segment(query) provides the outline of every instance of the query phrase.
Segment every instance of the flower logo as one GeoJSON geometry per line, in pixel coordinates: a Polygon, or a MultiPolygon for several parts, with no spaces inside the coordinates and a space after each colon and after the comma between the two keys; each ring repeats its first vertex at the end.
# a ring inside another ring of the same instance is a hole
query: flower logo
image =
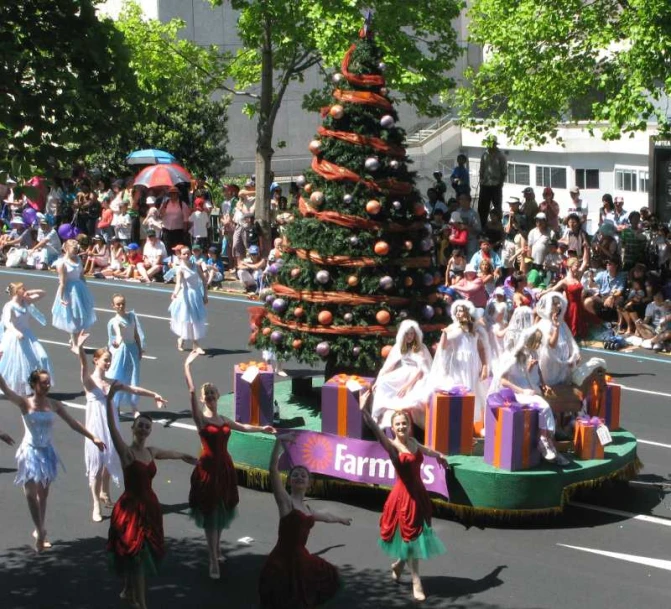
{"type": "Polygon", "coordinates": [[[302,447],[302,455],[303,461],[310,470],[317,471],[328,467],[332,461],[333,455],[333,450],[329,442],[325,437],[315,434],[310,434],[306,441],[302,447]]]}

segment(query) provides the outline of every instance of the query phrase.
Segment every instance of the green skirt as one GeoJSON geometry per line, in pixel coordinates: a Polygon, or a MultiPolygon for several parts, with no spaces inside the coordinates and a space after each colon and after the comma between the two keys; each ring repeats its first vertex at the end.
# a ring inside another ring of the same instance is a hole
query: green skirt
{"type": "Polygon", "coordinates": [[[197,508],[191,508],[189,512],[189,516],[200,529],[215,529],[219,531],[229,528],[230,524],[237,516],[237,508],[228,511],[224,506],[222,501],[211,513],[205,514],[197,508]]]}
{"type": "Polygon", "coordinates": [[[111,569],[119,575],[123,575],[130,570],[134,571],[141,567],[145,575],[157,575],[158,571],[157,567],[159,560],[155,557],[147,543],[145,543],[138,554],[134,556],[120,556],[113,552],[108,552],[109,564],[111,569]]]}
{"type": "Polygon", "coordinates": [[[393,538],[389,541],[379,540],[378,542],[382,550],[391,557],[402,560],[419,559],[427,560],[445,553],[446,549],[442,542],[435,534],[432,528],[425,524],[421,534],[413,540],[403,541],[399,528],[396,528],[393,538]]]}

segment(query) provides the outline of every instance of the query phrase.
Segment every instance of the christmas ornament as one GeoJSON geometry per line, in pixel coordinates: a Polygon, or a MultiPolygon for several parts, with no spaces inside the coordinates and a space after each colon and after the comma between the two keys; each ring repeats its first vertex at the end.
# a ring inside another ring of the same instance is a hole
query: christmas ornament
{"type": "Polygon", "coordinates": [[[357,246],[359,243],[359,238],[356,236],[351,236],[349,239],[349,241],[350,245],[355,246],[357,246]]]}
{"type": "Polygon", "coordinates": [[[272,330],[270,327],[264,327],[262,331],[263,336],[267,336],[271,334],[272,330]]]}
{"type": "Polygon", "coordinates": [[[295,317],[300,318],[304,315],[304,311],[302,307],[296,307],[293,312],[293,313],[295,317]]]}
{"type": "Polygon", "coordinates": [[[420,247],[422,251],[426,252],[431,250],[433,246],[433,241],[428,238],[424,238],[420,243],[420,247]]]}
{"type": "Polygon", "coordinates": [[[382,62],[381,61],[378,65],[378,69],[382,72],[384,72],[387,68],[387,67],[386,63],[382,62]]]}
{"type": "Polygon", "coordinates": [[[374,215],[378,214],[381,210],[381,205],[379,201],[374,199],[372,199],[367,202],[366,206],[366,210],[368,214],[374,215]]]}
{"type": "Polygon", "coordinates": [[[409,314],[407,310],[401,310],[400,312],[399,310],[398,317],[402,320],[407,318],[409,314]]]}
{"type": "Polygon", "coordinates": [[[416,217],[421,217],[425,215],[426,214],[426,210],[424,206],[421,202],[419,202],[414,205],[413,212],[416,217]]]}
{"type": "Polygon", "coordinates": [[[279,313],[283,313],[287,308],[287,301],[281,298],[277,298],[273,300],[272,304],[272,308],[274,312],[279,313]]]}
{"type": "Polygon", "coordinates": [[[392,205],[395,210],[400,210],[402,207],[402,205],[400,201],[397,200],[393,202],[392,205]]]}
{"type": "Polygon", "coordinates": [[[273,293],[266,295],[265,299],[264,299],[267,304],[271,304],[274,301],[275,297],[273,293]]]}
{"type": "Polygon", "coordinates": [[[406,276],[404,279],[404,286],[407,287],[411,287],[413,284],[413,278],[409,276],[406,276]]]}
{"type": "Polygon", "coordinates": [[[321,141],[316,139],[310,142],[308,147],[310,152],[315,155],[318,155],[321,151],[321,141]]]}
{"type": "Polygon", "coordinates": [[[350,275],[347,280],[347,282],[350,287],[354,287],[358,285],[359,281],[359,278],[355,275],[350,275]]]}
{"type": "Polygon", "coordinates": [[[290,276],[295,279],[296,278],[301,274],[301,269],[298,267],[296,267],[292,269],[290,273],[290,276]]]}
{"type": "Polygon", "coordinates": [[[361,350],[362,349],[358,346],[356,346],[352,348],[352,354],[356,357],[360,354],[361,350]]]}
{"type": "Polygon", "coordinates": [[[388,254],[390,249],[388,243],[387,243],[383,241],[379,241],[375,243],[374,247],[374,251],[377,255],[384,256],[388,254]]]}
{"type": "Polygon", "coordinates": [[[310,202],[315,205],[322,205],[325,199],[324,193],[320,191],[314,191],[310,196],[310,202]]]}
{"type": "Polygon", "coordinates": [[[376,318],[377,322],[381,325],[386,325],[390,322],[391,318],[391,316],[389,312],[385,310],[381,310],[376,313],[376,318]]]}
{"type": "Polygon", "coordinates": [[[273,275],[277,275],[278,271],[279,273],[280,268],[275,262],[268,267],[268,272],[273,275]]]}
{"type": "Polygon", "coordinates": [[[343,196],[343,202],[346,204],[351,204],[353,200],[353,196],[351,194],[347,194],[343,196]]]}
{"type": "Polygon", "coordinates": [[[395,124],[395,121],[392,115],[385,115],[380,119],[380,123],[383,128],[388,129],[392,128],[395,124]]]}
{"type": "Polygon", "coordinates": [[[425,273],[423,276],[423,284],[428,287],[433,285],[433,275],[429,273],[425,273]]]}
{"type": "Polygon", "coordinates": [[[387,87],[381,87],[379,91],[380,95],[386,96],[387,94],[388,96],[389,91],[387,87]]]}
{"type": "Polygon", "coordinates": [[[330,343],[326,341],[321,341],[323,342],[318,343],[315,350],[318,355],[323,358],[327,357],[330,352],[330,343]]]}
{"type": "Polygon", "coordinates": [[[332,324],[333,320],[333,316],[331,312],[327,310],[321,310],[318,315],[318,320],[320,324],[328,326],[332,324]]]}
{"type": "Polygon", "coordinates": [[[383,346],[380,352],[381,356],[385,359],[388,357],[392,349],[392,345],[387,345],[383,346]]]}
{"type": "Polygon", "coordinates": [[[389,162],[389,167],[394,171],[398,170],[399,166],[399,161],[394,159],[389,162]]]}
{"type": "Polygon", "coordinates": [[[321,270],[316,273],[315,278],[317,282],[323,285],[324,284],[328,283],[330,280],[330,275],[329,271],[325,270],[321,270]]]}
{"type": "Polygon", "coordinates": [[[352,313],[345,313],[343,316],[344,321],[348,323],[350,323],[353,321],[353,317],[352,313]]]}
{"type": "Polygon", "coordinates": [[[422,309],[422,314],[425,319],[429,320],[433,318],[435,313],[435,312],[434,308],[430,305],[426,304],[422,309]]]}
{"type": "Polygon", "coordinates": [[[379,168],[380,163],[377,157],[368,157],[365,161],[365,167],[367,171],[373,172],[378,170],[379,168]]]}
{"type": "Polygon", "coordinates": [[[310,194],[312,191],[313,187],[311,183],[308,183],[304,185],[303,189],[306,194],[310,194]]]}
{"type": "Polygon", "coordinates": [[[413,249],[413,245],[412,241],[408,241],[410,240],[404,242],[404,247],[407,251],[411,251],[413,249]]]}
{"type": "MultiPolygon", "coordinates": [[[[435,303],[438,299],[438,295],[434,292],[434,293],[428,295],[427,300],[430,304],[431,304],[435,303]]],[[[435,283],[435,279],[434,277],[434,281],[435,283]]]]}
{"type": "Polygon", "coordinates": [[[296,178],[296,184],[299,188],[303,188],[306,185],[307,181],[305,175],[301,175],[296,178]]]}
{"type": "Polygon", "coordinates": [[[292,342],[292,347],[295,349],[300,349],[302,345],[302,340],[298,339],[294,339],[292,342]]]}
{"type": "Polygon", "coordinates": [[[282,331],[276,330],[271,333],[270,338],[273,343],[277,344],[283,341],[284,337],[284,335],[282,331]]]}
{"type": "Polygon", "coordinates": [[[332,80],[334,84],[338,84],[343,81],[344,77],[345,76],[341,73],[336,73],[332,75],[332,80]]]}
{"type": "Polygon", "coordinates": [[[443,311],[441,307],[435,307],[434,309],[436,317],[437,316],[441,316],[443,313],[443,311]]]}
{"type": "Polygon", "coordinates": [[[334,104],[330,109],[329,112],[330,116],[334,118],[335,119],[341,119],[344,115],[344,107],[338,104],[334,104]]]}
{"type": "Polygon", "coordinates": [[[390,276],[384,276],[380,278],[379,283],[380,288],[384,290],[390,290],[394,285],[394,281],[392,277],[390,276]]]}

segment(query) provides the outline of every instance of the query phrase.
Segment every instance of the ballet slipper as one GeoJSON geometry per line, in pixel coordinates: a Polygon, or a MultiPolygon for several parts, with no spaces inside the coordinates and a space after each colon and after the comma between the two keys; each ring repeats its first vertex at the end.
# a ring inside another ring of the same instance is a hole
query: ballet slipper
{"type": "Polygon", "coordinates": [[[103,519],[100,511],[100,507],[101,506],[97,505],[93,507],[92,516],[92,520],[97,523],[102,522],[103,519]]]}
{"type": "Polygon", "coordinates": [[[108,508],[112,508],[114,507],[114,503],[111,499],[109,495],[106,493],[101,493],[99,497],[100,500],[104,506],[104,507],[108,508]]]}
{"type": "MultiPolygon", "coordinates": [[[[46,538],[46,531],[44,531],[44,534],[41,541],[41,550],[36,551],[40,551],[44,549],[48,549],[52,548],[52,544],[46,538]]],[[[39,537],[37,530],[34,530],[32,534],[33,538],[37,541],[39,537]]]]}
{"type": "Polygon", "coordinates": [[[198,346],[196,347],[194,347],[193,351],[199,355],[205,355],[206,352],[205,351],[202,347],[198,346]]]}
{"type": "Polygon", "coordinates": [[[413,581],[413,598],[417,601],[424,601],[426,598],[422,585],[421,580],[417,579],[413,581]]]}
{"type": "Polygon", "coordinates": [[[404,565],[402,561],[398,560],[391,565],[392,577],[393,581],[398,582],[403,571],[404,565]]]}
{"type": "Polygon", "coordinates": [[[220,579],[220,574],[219,563],[216,561],[212,562],[210,562],[209,571],[209,575],[210,579],[216,580],[220,579]]]}
{"type": "Polygon", "coordinates": [[[177,344],[177,349],[180,351],[185,351],[183,339],[178,339],[177,344]]]}

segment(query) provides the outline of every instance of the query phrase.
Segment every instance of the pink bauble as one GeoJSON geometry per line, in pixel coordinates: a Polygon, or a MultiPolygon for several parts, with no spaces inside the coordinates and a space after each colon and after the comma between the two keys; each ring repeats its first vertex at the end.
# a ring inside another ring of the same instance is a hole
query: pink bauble
{"type": "Polygon", "coordinates": [[[310,152],[315,155],[319,154],[321,151],[321,141],[316,139],[310,142],[308,147],[310,152]]]}
{"type": "Polygon", "coordinates": [[[344,115],[344,109],[342,105],[336,104],[330,108],[329,112],[330,116],[337,120],[341,119],[344,115]]]}

